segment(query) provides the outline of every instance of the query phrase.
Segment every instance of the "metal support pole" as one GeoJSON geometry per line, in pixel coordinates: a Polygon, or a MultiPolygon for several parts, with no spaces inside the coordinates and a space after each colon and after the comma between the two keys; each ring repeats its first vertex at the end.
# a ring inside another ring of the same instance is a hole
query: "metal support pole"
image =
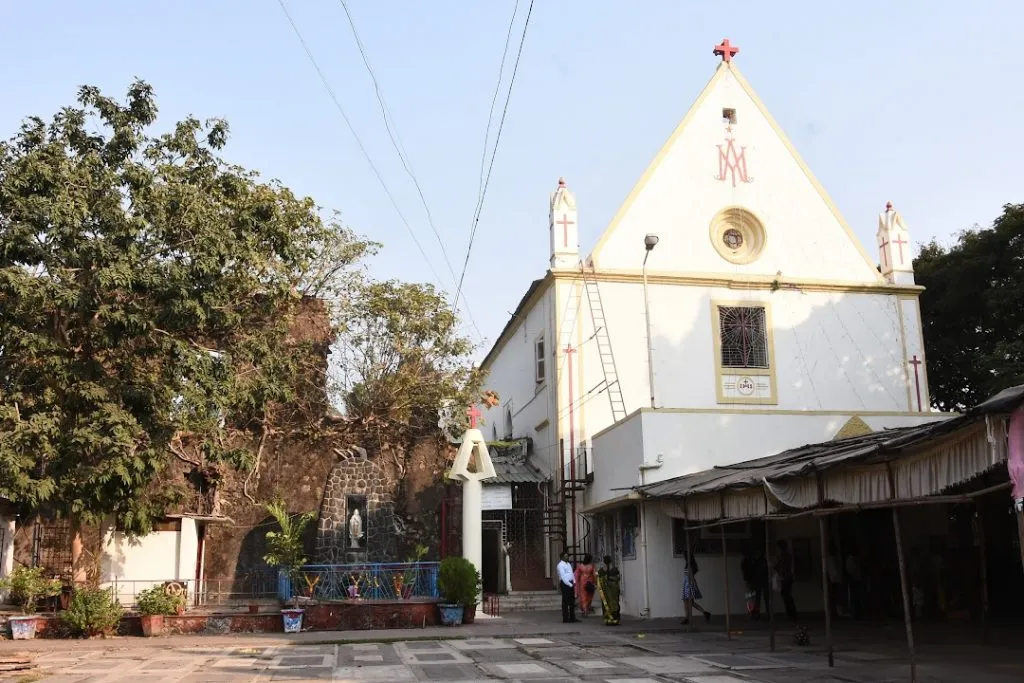
{"type": "Polygon", "coordinates": [[[725,584],[725,622],[727,634],[727,639],[731,641],[731,615],[730,584],[729,578],[727,549],[726,544],[725,526],[723,523],[720,527],[720,535],[722,547],[723,569],[725,584]]]}
{"type": "MultiPolygon", "coordinates": [[[[694,579],[691,570],[690,564],[692,560],[692,549],[690,541],[690,533],[688,527],[685,530],[686,556],[686,566],[685,570],[688,579],[692,594],[694,579]]],[[[684,605],[685,611],[685,616],[687,624],[687,632],[692,632],[693,628],[692,619],[692,600],[686,600],[684,605]]]]}
{"type": "Polygon", "coordinates": [[[827,519],[819,516],[818,520],[821,551],[823,594],[825,617],[826,641],[828,664],[830,668],[834,666],[834,654],[832,636],[831,584],[828,569],[828,540],[827,519]]]}
{"type": "Polygon", "coordinates": [[[1017,507],[1016,515],[1018,530],[1018,544],[1021,557],[1022,567],[1024,569],[1024,508],[1018,503],[1016,503],[1017,507]]]}
{"type": "Polygon", "coordinates": [[[649,251],[645,255],[642,271],[642,284],[644,299],[644,305],[646,325],[646,333],[648,364],[648,371],[650,402],[650,407],[655,409],[655,393],[652,338],[650,310],[648,295],[648,284],[646,266],[647,258],[649,251]]]}
{"type": "Polygon", "coordinates": [[[916,655],[914,641],[912,619],[912,608],[900,527],[898,509],[894,507],[892,513],[894,532],[896,542],[897,556],[904,612],[904,619],[910,658],[911,683],[916,683],[916,655]]]}
{"type": "Polygon", "coordinates": [[[770,651],[775,653],[776,647],[776,639],[773,604],[773,589],[771,579],[771,571],[769,559],[771,555],[771,542],[770,525],[767,519],[764,523],[765,537],[765,561],[768,566],[768,585],[766,591],[769,622],[769,629],[770,651]]]}

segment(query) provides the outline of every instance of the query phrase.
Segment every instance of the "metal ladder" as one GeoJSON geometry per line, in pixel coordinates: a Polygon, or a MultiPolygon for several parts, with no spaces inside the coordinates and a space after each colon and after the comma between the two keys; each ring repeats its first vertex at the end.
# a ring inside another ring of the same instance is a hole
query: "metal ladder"
{"type": "Polygon", "coordinates": [[[582,266],[581,271],[588,299],[594,330],[594,335],[604,377],[604,387],[608,394],[613,422],[617,422],[626,417],[626,409],[620,385],[604,312],[602,300],[597,280],[587,277],[586,267],[582,266]]]}

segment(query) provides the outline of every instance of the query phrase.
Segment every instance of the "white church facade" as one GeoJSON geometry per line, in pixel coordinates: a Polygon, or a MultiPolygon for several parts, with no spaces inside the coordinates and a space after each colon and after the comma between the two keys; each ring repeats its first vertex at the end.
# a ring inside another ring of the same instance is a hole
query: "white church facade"
{"type": "MultiPolygon", "coordinates": [[[[579,225],[586,212],[563,180],[549,198],[550,267],[544,276],[533,282],[483,363],[489,388],[498,392],[502,404],[486,413],[495,437],[532,438],[534,459],[555,478],[579,481],[567,486],[565,547],[614,557],[623,574],[623,613],[657,618],[683,614],[680,592],[683,562],[671,517],[639,504],[629,488],[772,454],[791,447],[830,440],[842,430],[862,431],[920,424],[941,417],[930,410],[921,321],[906,224],[890,204],[877,216],[857,216],[857,222],[878,221],[877,244],[863,246],[731,59],[736,50],[723,41],[722,62],[588,254],[579,250],[579,225]]],[[[719,614],[725,602],[714,587],[722,556],[699,557],[706,607],[719,614]]],[[[742,605],[743,588],[734,580],[732,605],[742,605]]]]}

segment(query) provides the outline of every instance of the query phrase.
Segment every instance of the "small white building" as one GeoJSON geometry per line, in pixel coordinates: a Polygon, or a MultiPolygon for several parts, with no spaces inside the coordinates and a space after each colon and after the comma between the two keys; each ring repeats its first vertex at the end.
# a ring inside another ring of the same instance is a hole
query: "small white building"
{"type": "MultiPolygon", "coordinates": [[[[639,505],[629,488],[834,438],[842,428],[852,433],[919,424],[942,416],[930,411],[921,321],[907,229],[898,212],[879,201],[880,215],[856,217],[878,225],[877,244],[864,248],[732,60],[734,49],[725,42],[716,51],[723,59],[701,93],[632,190],[588,255],[578,249],[579,206],[562,179],[549,202],[550,264],[545,275],[532,283],[482,365],[503,404],[489,415],[496,436],[533,438],[537,460],[568,482],[561,490],[567,519],[563,545],[571,551],[614,556],[623,573],[623,613],[663,618],[683,614],[680,592],[683,562],[677,534],[680,522],[662,510],[639,505]]],[[[698,556],[707,608],[720,613],[725,606],[721,588],[715,586],[722,556],[698,556]]],[[[736,580],[732,605],[742,605],[743,589],[736,580]]],[[[739,556],[730,555],[730,565],[738,576],[739,556]]]]}
{"type": "Polygon", "coordinates": [[[176,583],[185,591],[190,605],[194,604],[197,592],[202,596],[205,570],[205,541],[207,524],[226,521],[224,517],[201,517],[185,515],[174,515],[157,522],[150,534],[132,539],[108,522],[101,527],[101,547],[100,576],[101,586],[113,588],[122,605],[132,605],[141,591],[155,586],[176,583]]]}

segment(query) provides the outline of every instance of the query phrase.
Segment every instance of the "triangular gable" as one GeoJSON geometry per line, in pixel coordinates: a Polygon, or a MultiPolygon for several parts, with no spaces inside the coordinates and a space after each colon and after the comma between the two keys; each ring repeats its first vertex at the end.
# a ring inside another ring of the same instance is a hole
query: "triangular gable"
{"type": "Polygon", "coordinates": [[[883,281],[874,262],[752,88],[732,63],[722,63],[629,195],[594,248],[589,260],[598,270],[635,270],[642,255],[642,240],[645,233],[656,233],[661,241],[650,257],[649,271],[745,275],[777,275],[832,281],[874,283],[883,281]],[[746,262],[724,258],[715,231],[715,220],[738,208],[755,217],[764,228],[764,241],[758,256],[746,262]],[[735,125],[723,118],[726,108],[736,111],[735,125]]]}
{"type": "Polygon", "coordinates": [[[858,416],[854,416],[848,420],[840,430],[836,434],[832,440],[837,440],[869,434],[873,432],[872,428],[858,416]]]}

